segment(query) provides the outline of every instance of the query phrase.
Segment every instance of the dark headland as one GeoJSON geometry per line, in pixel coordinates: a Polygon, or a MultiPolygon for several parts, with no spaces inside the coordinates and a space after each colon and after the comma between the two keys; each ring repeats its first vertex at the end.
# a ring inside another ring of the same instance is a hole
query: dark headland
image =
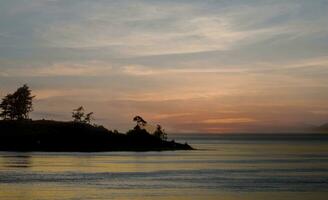
{"type": "Polygon", "coordinates": [[[33,111],[33,100],[36,96],[33,96],[29,87],[25,84],[14,92],[3,97],[0,103],[0,131],[0,151],[52,151],[83,152],[110,151],[140,151],[183,150],[192,150],[193,148],[187,144],[182,144],[167,140],[167,135],[161,125],[157,125],[155,131],[147,132],[148,123],[141,116],[134,116],[133,121],[137,123],[135,127],[127,132],[126,134],[120,133],[117,130],[111,131],[102,126],[92,123],[93,119],[93,112],[85,113],[83,107],[81,106],[73,110],[72,115],[72,121],[67,122],[47,120],[30,120],[29,113],[33,111]]]}
{"type": "Polygon", "coordinates": [[[68,152],[88,152],[111,151],[151,151],[174,150],[192,150],[193,148],[187,144],[182,144],[172,141],[167,141],[145,131],[145,130],[136,128],[130,131],[126,134],[111,131],[101,126],[94,126],[89,124],[76,122],[64,122],[44,120],[39,120],[35,121],[29,120],[20,121],[2,120],[0,122],[0,151],[35,151],[68,152]]]}

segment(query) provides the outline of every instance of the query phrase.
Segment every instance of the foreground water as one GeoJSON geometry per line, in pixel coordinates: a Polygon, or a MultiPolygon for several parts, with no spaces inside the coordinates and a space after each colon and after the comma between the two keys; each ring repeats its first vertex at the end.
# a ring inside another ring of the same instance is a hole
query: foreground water
{"type": "Polygon", "coordinates": [[[328,199],[328,141],[327,136],[268,136],[264,138],[255,135],[228,136],[190,135],[188,136],[174,136],[179,141],[186,141],[199,150],[191,151],[139,152],[74,153],[47,153],[33,152],[29,153],[7,152],[0,152],[0,199],[9,200],[45,200],[56,199],[60,200],[77,199],[225,199],[229,200],[250,199],[317,199],[328,199]]]}

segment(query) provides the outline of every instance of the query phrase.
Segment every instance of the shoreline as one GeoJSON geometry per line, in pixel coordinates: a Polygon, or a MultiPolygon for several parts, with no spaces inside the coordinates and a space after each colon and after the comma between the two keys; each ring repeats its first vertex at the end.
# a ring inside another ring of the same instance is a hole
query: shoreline
{"type": "Polygon", "coordinates": [[[92,152],[127,151],[159,151],[182,150],[194,150],[191,146],[186,143],[184,144],[178,143],[173,140],[169,141],[157,137],[144,131],[136,131],[129,134],[115,133],[101,126],[94,126],[89,124],[73,122],[67,122],[44,120],[38,120],[34,121],[30,120],[22,121],[2,121],[0,123],[0,151],[35,152],[92,152]]]}

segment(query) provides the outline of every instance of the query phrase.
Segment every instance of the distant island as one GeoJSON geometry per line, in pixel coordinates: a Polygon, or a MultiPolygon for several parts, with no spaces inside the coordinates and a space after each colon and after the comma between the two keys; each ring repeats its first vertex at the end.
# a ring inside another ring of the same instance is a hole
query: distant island
{"type": "Polygon", "coordinates": [[[326,124],[323,124],[317,127],[315,127],[312,129],[316,132],[323,133],[328,133],[328,123],[324,123],[326,124]]]}
{"type": "Polygon", "coordinates": [[[178,143],[173,140],[169,141],[165,132],[160,125],[156,125],[156,129],[153,133],[149,133],[145,128],[148,124],[142,117],[137,116],[132,119],[137,123],[135,127],[124,134],[117,131],[118,130],[111,131],[100,125],[95,124],[91,124],[93,117],[93,113],[84,113],[84,108],[81,106],[73,110],[72,115],[73,121],[68,122],[48,120],[33,120],[29,119],[29,113],[33,110],[32,101],[35,96],[31,96],[31,91],[27,85],[18,88],[13,94],[9,94],[2,98],[0,105],[0,116],[3,120],[0,120],[0,151],[38,151],[61,152],[88,152],[111,151],[151,151],[174,150],[190,150],[194,149],[190,145],[178,143]]]}

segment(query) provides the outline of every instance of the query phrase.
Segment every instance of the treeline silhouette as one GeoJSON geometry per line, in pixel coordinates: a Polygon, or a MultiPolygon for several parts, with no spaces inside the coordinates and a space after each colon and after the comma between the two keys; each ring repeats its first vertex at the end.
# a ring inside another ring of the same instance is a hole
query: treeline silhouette
{"type": "Polygon", "coordinates": [[[133,117],[133,121],[136,122],[136,126],[125,134],[117,132],[117,130],[111,131],[100,125],[92,124],[93,119],[93,112],[85,113],[83,106],[74,109],[72,113],[72,121],[67,122],[48,120],[33,120],[29,119],[29,114],[33,109],[33,97],[29,88],[26,84],[16,90],[13,94],[9,94],[3,97],[0,106],[1,111],[0,116],[3,120],[0,120],[0,150],[13,151],[78,151],[82,152],[101,151],[139,151],[162,150],[191,150],[193,148],[187,144],[181,144],[174,141],[167,141],[167,135],[162,127],[158,124],[154,133],[149,133],[146,129],[148,123],[140,116],[133,117]]]}
{"type": "Polygon", "coordinates": [[[0,116],[1,117],[5,120],[19,120],[28,119],[29,115],[29,114],[33,109],[32,105],[32,101],[35,96],[31,96],[31,91],[27,85],[25,84],[12,94],[8,94],[4,97],[3,98],[1,104],[0,102],[0,107],[1,111],[0,116]]]}

